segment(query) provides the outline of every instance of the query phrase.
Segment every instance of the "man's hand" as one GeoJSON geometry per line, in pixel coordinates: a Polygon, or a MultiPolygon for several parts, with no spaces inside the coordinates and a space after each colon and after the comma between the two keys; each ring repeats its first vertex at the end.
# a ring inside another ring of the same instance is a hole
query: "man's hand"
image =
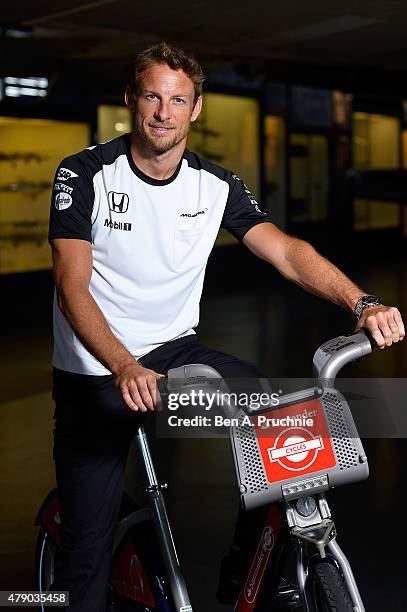
{"type": "Polygon", "coordinates": [[[357,330],[363,327],[367,328],[370,332],[380,349],[384,348],[402,340],[405,335],[405,330],[402,318],[397,308],[379,305],[364,309],[356,327],[357,330]]]}
{"type": "Polygon", "coordinates": [[[135,362],[134,364],[129,364],[123,367],[117,375],[115,381],[116,385],[121,391],[124,401],[131,410],[145,412],[149,410],[153,411],[157,405],[158,395],[156,380],[164,376],[152,370],[143,367],[139,363],[135,362]]]}

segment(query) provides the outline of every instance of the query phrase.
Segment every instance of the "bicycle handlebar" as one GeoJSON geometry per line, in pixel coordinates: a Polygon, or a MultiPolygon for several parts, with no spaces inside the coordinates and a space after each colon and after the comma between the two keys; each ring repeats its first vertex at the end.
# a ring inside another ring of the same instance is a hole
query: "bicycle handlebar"
{"type": "Polygon", "coordinates": [[[328,381],[333,382],[341,369],[348,364],[372,353],[376,345],[370,333],[367,329],[363,328],[355,332],[337,337],[322,344],[315,353],[313,359],[313,366],[315,375],[319,381],[328,381]]]}
{"type": "MultiPolygon", "coordinates": [[[[314,354],[313,362],[314,372],[318,380],[318,385],[312,388],[283,395],[279,399],[278,408],[284,407],[320,397],[327,385],[332,386],[339,371],[346,365],[372,353],[376,345],[367,329],[361,329],[356,332],[339,336],[328,341],[321,345],[314,354]]],[[[187,392],[193,390],[202,389],[215,391],[215,386],[222,389],[223,377],[213,368],[204,364],[189,364],[176,368],[170,369],[166,377],[159,379],[158,386],[160,392],[187,392]]],[[[232,416],[236,410],[236,406],[224,403],[222,408],[232,416]]],[[[253,414],[270,410],[271,406],[258,409],[245,409],[246,414],[253,414]]]]}

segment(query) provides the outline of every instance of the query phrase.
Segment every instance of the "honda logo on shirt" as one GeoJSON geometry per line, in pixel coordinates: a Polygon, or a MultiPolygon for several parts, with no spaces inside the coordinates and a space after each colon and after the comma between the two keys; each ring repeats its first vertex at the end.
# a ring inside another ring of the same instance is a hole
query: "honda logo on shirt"
{"type": "Polygon", "coordinates": [[[127,212],[129,203],[129,197],[127,194],[114,192],[108,192],[109,208],[112,212],[123,213],[127,212]]]}

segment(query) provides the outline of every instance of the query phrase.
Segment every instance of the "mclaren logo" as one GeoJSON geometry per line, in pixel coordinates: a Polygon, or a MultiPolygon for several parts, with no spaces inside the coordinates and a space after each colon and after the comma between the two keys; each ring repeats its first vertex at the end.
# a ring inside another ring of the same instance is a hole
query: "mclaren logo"
{"type": "Polygon", "coordinates": [[[186,217],[191,218],[199,216],[197,215],[202,215],[206,213],[208,210],[208,208],[204,208],[206,209],[199,210],[195,213],[182,213],[181,212],[180,217],[186,217]]]}
{"type": "Polygon", "coordinates": [[[129,196],[125,193],[118,193],[112,191],[108,193],[109,209],[114,212],[119,213],[126,213],[128,209],[129,203],[129,196]]]}

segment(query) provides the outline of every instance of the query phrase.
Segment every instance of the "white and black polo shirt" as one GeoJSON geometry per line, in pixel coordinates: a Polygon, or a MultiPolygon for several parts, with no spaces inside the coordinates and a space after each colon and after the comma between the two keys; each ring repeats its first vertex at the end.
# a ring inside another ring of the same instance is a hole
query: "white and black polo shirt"
{"type": "MultiPolygon", "coordinates": [[[[156,180],[146,175],[137,168],[131,156],[129,134],[63,159],[56,173],[51,207],[49,239],[62,238],[87,240],[92,243],[93,267],[89,290],[103,313],[113,333],[137,359],[167,341],[193,333],[199,321],[199,305],[207,261],[220,227],[224,227],[240,240],[251,227],[271,219],[261,210],[243,182],[231,172],[206,161],[186,149],[174,175],[165,180],[156,180]]],[[[53,366],[74,373],[101,375],[110,373],[82,344],[61,312],[54,295],[54,343],[53,366]]]]}

